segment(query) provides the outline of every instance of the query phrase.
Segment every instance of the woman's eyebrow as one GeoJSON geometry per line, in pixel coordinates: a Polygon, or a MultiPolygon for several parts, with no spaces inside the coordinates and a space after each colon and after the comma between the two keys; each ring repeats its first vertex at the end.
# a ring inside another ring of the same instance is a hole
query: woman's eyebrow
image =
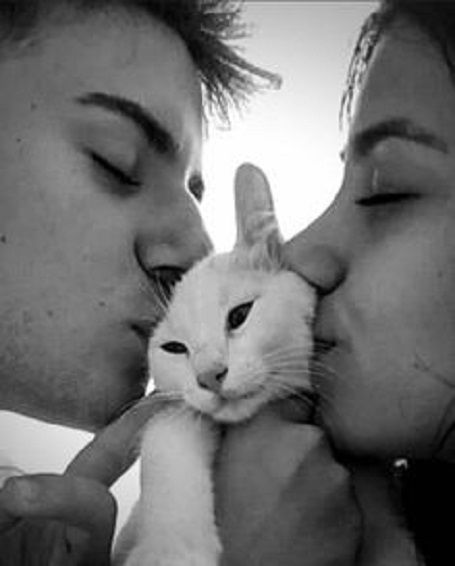
{"type": "MultiPolygon", "coordinates": [[[[413,121],[407,118],[393,118],[372,125],[357,133],[352,136],[348,143],[348,149],[356,158],[365,157],[371,153],[379,143],[389,138],[397,138],[413,142],[447,154],[450,151],[447,142],[438,135],[413,121]]],[[[341,152],[342,160],[346,154],[346,148],[341,152]]]]}
{"type": "Polygon", "coordinates": [[[95,106],[114,113],[133,122],[135,126],[139,128],[145,136],[149,144],[155,147],[159,153],[171,159],[175,159],[179,152],[179,145],[173,136],[169,131],[150,111],[145,109],[139,104],[131,100],[119,96],[101,92],[89,92],[75,99],[77,103],[86,106],[95,106]]]}

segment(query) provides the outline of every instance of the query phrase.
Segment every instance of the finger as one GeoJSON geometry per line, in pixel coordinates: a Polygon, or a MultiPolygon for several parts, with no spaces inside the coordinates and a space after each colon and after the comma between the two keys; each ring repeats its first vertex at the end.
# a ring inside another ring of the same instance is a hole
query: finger
{"type": "MultiPolygon", "coordinates": [[[[9,478],[16,476],[20,476],[25,475],[23,471],[16,467],[11,465],[2,465],[0,468],[0,491],[4,485],[9,478]]],[[[17,522],[18,519],[0,507],[0,532],[4,531],[5,529],[10,527],[17,522]]]]}
{"type": "MultiPolygon", "coordinates": [[[[0,502],[0,534],[4,533],[9,529],[13,527],[20,519],[16,514],[13,514],[6,509],[2,509],[0,502]]],[[[1,502],[1,497],[0,500],[1,502]]]]}
{"type": "Polygon", "coordinates": [[[175,402],[161,398],[153,393],[137,403],[114,422],[97,434],[93,440],[75,457],[66,470],[66,474],[77,475],[93,479],[107,486],[111,486],[134,462],[138,455],[138,447],[140,436],[144,426],[151,417],[175,402]]]}
{"type": "Polygon", "coordinates": [[[107,516],[112,517],[116,515],[115,502],[113,498],[105,487],[93,480],[75,476],[65,476],[50,474],[35,474],[8,479],[0,493],[0,505],[3,511],[12,517],[23,518],[40,518],[63,521],[74,526],[86,528],[97,532],[104,529],[107,516]]]}
{"type": "Polygon", "coordinates": [[[9,477],[15,476],[19,476],[24,474],[24,472],[20,469],[15,466],[7,464],[3,465],[0,465],[0,489],[1,489],[5,482],[9,477]]]}
{"type": "MultiPolygon", "coordinates": [[[[97,482],[86,478],[71,476],[65,476],[46,474],[38,474],[11,478],[5,482],[4,488],[0,490],[0,507],[5,517],[9,517],[10,523],[18,519],[45,519],[57,521],[82,530],[90,539],[90,546],[94,555],[102,556],[109,552],[115,523],[116,511],[115,500],[106,488],[97,482]]],[[[74,529],[67,532],[75,537],[75,542],[79,543],[80,535],[74,529]]]]}

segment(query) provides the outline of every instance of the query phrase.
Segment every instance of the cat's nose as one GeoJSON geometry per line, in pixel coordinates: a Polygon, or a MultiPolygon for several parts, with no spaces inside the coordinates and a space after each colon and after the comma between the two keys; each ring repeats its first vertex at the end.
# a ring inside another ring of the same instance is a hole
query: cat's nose
{"type": "Polygon", "coordinates": [[[216,393],[220,392],[224,381],[228,371],[228,368],[224,365],[217,365],[213,367],[205,370],[201,372],[197,375],[197,381],[200,387],[211,391],[216,393]]]}

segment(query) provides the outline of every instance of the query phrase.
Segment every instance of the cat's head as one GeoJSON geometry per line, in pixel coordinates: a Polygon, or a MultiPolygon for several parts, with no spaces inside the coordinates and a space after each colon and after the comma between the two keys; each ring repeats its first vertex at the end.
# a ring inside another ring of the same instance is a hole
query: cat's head
{"type": "Polygon", "coordinates": [[[311,324],[315,297],[313,289],[297,275],[283,268],[282,255],[282,241],[274,212],[270,189],[262,173],[252,166],[244,165],[238,170],[235,186],[237,239],[233,252],[209,256],[193,267],[177,285],[166,315],[152,336],[149,348],[150,373],[157,389],[183,399],[187,404],[219,421],[232,422],[248,418],[262,405],[272,399],[286,396],[299,390],[309,388],[308,363],[312,347],[311,324]]]}

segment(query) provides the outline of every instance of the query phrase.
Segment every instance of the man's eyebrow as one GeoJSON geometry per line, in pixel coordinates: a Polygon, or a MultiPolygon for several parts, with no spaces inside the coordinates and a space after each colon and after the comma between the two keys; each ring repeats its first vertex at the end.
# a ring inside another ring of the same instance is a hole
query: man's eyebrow
{"type": "MultiPolygon", "coordinates": [[[[449,146],[442,138],[424,127],[407,118],[396,118],[377,123],[359,132],[352,137],[348,144],[354,156],[360,157],[364,157],[371,153],[376,146],[381,142],[389,138],[397,138],[417,143],[444,153],[449,153],[449,146]]],[[[342,150],[341,155],[343,160],[345,156],[346,150],[342,150]]]]}
{"type": "Polygon", "coordinates": [[[135,124],[144,134],[149,144],[156,148],[158,152],[170,158],[175,158],[179,152],[179,145],[171,133],[160,122],[156,117],[137,103],[119,96],[101,92],[90,92],[79,97],[75,100],[81,105],[96,106],[114,113],[126,118],[135,124]]]}

